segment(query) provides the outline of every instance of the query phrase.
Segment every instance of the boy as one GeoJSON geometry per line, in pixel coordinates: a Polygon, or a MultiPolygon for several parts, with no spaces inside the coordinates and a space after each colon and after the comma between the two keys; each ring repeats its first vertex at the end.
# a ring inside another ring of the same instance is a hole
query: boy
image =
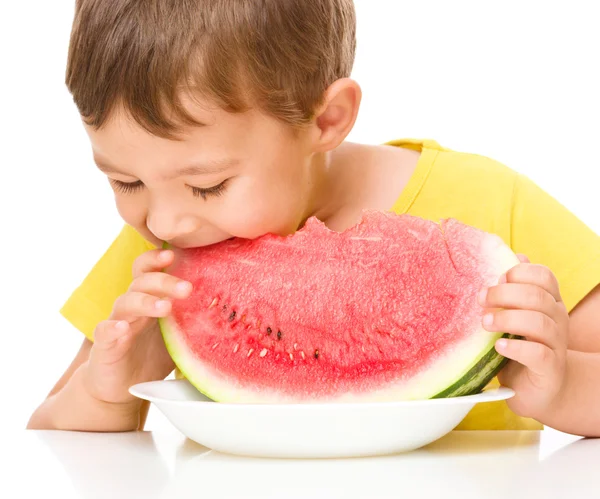
{"type": "Polygon", "coordinates": [[[436,220],[451,217],[502,237],[523,260],[494,286],[481,292],[481,303],[491,311],[483,320],[484,328],[525,336],[525,340],[498,341],[497,350],[511,360],[499,376],[500,382],[515,389],[517,395],[507,402],[478,405],[458,427],[465,429],[507,429],[540,428],[544,423],[560,430],[590,436],[600,436],[600,396],[594,382],[600,373],[600,237],[525,177],[486,157],[452,151],[431,140],[395,140],[379,147],[345,142],[356,120],[361,99],[360,86],[349,78],[355,51],[355,18],[352,0],[195,0],[78,0],[68,58],[67,83],[82,116],[97,166],[106,174],[126,226],[61,311],[85,335],[81,349],[29,422],[29,427],[94,431],[129,431],[143,428],[148,406],[127,393],[133,383],[166,378],[174,367],[160,336],[155,318],[168,314],[172,301],[189,295],[191,284],[159,272],[173,261],[173,252],[159,250],[164,240],[177,247],[205,246],[232,237],[254,238],[269,232],[285,235],[296,231],[309,216],[316,216],[333,230],[341,231],[356,223],[363,209],[391,210],[436,220]]]}

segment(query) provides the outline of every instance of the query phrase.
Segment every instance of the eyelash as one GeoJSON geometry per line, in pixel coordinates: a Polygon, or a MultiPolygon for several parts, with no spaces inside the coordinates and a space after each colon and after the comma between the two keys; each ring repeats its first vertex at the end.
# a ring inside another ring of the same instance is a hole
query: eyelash
{"type": "MultiPolygon", "coordinates": [[[[208,188],[201,188],[190,186],[186,186],[191,189],[191,190],[194,197],[201,197],[205,200],[211,196],[219,197],[225,190],[225,185],[227,181],[223,181],[223,182],[215,186],[208,188]]],[[[139,181],[128,183],[117,180],[111,179],[111,183],[116,187],[118,191],[127,194],[132,194],[143,188],[143,183],[139,181]]]]}

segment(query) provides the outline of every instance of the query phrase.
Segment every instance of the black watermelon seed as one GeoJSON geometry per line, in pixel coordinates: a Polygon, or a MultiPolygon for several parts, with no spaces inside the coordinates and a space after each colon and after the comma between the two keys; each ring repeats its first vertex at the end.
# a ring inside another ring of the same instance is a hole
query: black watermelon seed
{"type": "Polygon", "coordinates": [[[318,359],[320,354],[319,351],[320,350],[315,350],[314,355],[315,359],[318,359]]]}
{"type": "Polygon", "coordinates": [[[269,326],[267,329],[267,333],[269,336],[272,332],[272,330],[269,326]]]}
{"type": "Polygon", "coordinates": [[[232,322],[235,319],[236,315],[236,311],[233,311],[230,315],[228,320],[230,321],[228,322],[232,322]]]}
{"type": "Polygon", "coordinates": [[[226,311],[227,309],[227,304],[225,304],[222,308],[223,311],[226,311]]]}
{"type": "Polygon", "coordinates": [[[280,331],[278,331],[277,334],[277,339],[280,340],[281,340],[282,336],[282,332],[280,331]]]}

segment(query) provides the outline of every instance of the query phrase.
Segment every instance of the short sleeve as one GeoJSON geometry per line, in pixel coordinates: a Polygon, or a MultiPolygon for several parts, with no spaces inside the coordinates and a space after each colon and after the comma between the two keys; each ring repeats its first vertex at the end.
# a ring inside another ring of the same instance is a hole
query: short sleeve
{"type": "Polygon", "coordinates": [[[135,260],[138,256],[154,247],[129,225],[125,225],[110,246],[71,295],[60,310],[62,315],[88,338],[93,342],[93,333],[97,324],[110,316],[115,300],[127,290],[132,280],[132,267],[135,260]]]}
{"type": "Polygon", "coordinates": [[[600,282],[600,236],[555,199],[526,177],[522,175],[517,175],[514,193],[511,220],[511,245],[514,252],[524,254],[534,263],[538,263],[549,267],[557,277],[560,287],[562,298],[569,312],[600,282]]]}

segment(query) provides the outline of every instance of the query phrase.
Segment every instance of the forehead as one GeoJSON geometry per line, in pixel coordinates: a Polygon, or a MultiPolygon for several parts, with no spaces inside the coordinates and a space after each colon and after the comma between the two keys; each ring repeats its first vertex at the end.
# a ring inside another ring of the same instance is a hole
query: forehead
{"type": "Polygon", "coordinates": [[[273,124],[268,122],[265,117],[254,111],[236,114],[227,112],[221,109],[196,106],[193,110],[194,117],[201,122],[203,126],[188,126],[183,128],[178,141],[153,135],[138,124],[125,112],[121,110],[114,112],[110,119],[99,129],[84,125],[90,139],[94,155],[98,162],[125,165],[168,163],[175,163],[186,158],[202,156],[208,158],[217,158],[237,156],[243,156],[257,147],[259,142],[265,138],[272,139],[276,133],[273,129],[273,124]]]}

